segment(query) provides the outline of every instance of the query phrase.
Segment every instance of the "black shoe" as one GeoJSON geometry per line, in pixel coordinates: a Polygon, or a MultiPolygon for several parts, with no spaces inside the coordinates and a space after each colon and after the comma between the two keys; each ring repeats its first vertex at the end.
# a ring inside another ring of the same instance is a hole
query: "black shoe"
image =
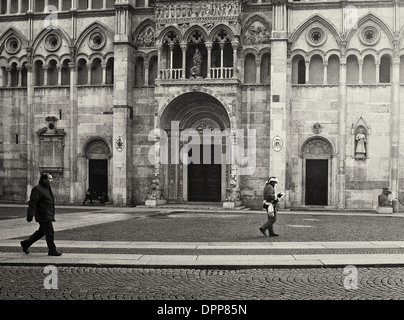
{"type": "Polygon", "coordinates": [[[276,237],[280,235],[278,234],[273,233],[273,234],[268,235],[271,237],[276,237]]]}
{"type": "Polygon", "coordinates": [[[267,236],[265,232],[265,230],[260,227],[259,229],[264,236],[266,237],[267,236]]]}
{"type": "Polygon", "coordinates": [[[22,248],[23,252],[26,252],[24,253],[29,254],[29,249],[28,251],[29,246],[24,245],[24,241],[21,241],[20,244],[22,248]]]}
{"type": "Polygon", "coordinates": [[[63,254],[61,252],[56,251],[48,253],[48,256],[60,256],[63,254]]]}

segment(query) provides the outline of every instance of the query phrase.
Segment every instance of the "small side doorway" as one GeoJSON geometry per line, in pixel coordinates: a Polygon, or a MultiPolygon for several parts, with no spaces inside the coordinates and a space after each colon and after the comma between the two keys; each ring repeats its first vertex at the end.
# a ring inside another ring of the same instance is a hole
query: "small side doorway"
{"type": "Polygon", "coordinates": [[[89,187],[95,194],[94,196],[98,199],[105,192],[108,196],[108,160],[103,160],[105,159],[99,160],[89,159],[89,187]]]}
{"type": "Polygon", "coordinates": [[[306,159],[306,169],[305,202],[306,205],[311,205],[328,206],[328,159],[306,159]]]}

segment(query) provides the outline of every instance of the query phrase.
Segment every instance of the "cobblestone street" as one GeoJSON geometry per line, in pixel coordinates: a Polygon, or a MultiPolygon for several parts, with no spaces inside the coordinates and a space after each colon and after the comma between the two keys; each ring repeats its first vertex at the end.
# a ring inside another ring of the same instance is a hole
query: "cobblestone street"
{"type": "Polygon", "coordinates": [[[404,268],[400,267],[384,268],[357,268],[358,274],[357,289],[345,289],[344,280],[347,276],[342,268],[303,268],[233,269],[186,269],[178,268],[168,269],[71,267],[57,267],[58,283],[58,289],[45,289],[44,284],[45,277],[44,267],[34,266],[0,266],[0,300],[15,299],[29,300],[33,299],[102,300],[245,300],[264,300],[268,299],[283,300],[337,300],[378,299],[389,300],[404,299],[404,268]]]}

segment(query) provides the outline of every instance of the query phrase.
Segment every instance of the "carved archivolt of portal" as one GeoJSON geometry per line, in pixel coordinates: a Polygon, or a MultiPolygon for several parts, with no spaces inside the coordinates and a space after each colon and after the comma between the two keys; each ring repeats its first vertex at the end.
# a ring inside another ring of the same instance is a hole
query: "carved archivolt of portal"
{"type": "Polygon", "coordinates": [[[303,146],[302,147],[302,153],[308,155],[332,155],[333,153],[333,149],[330,143],[323,139],[319,138],[314,138],[305,142],[303,146]]]}
{"type": "Polygon", "coordinates": [[[92,141],[87,145],[85,153],[86,158],[91,158],[91,156],[96,155],[108,155],[110,154],[110,150],[109,147],[105,141],[97,139],[92,141]]]}

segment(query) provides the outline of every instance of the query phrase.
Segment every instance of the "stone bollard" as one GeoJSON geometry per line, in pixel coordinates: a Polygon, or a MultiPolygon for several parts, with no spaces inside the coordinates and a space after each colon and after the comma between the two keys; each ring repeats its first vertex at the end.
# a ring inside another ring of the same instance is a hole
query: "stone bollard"
{"type": "Polygon", "coordinates": [[[393,199],[392,201],[393,213],[398,213],[399,211],[399,204],[398,199],[393,199]]]}

